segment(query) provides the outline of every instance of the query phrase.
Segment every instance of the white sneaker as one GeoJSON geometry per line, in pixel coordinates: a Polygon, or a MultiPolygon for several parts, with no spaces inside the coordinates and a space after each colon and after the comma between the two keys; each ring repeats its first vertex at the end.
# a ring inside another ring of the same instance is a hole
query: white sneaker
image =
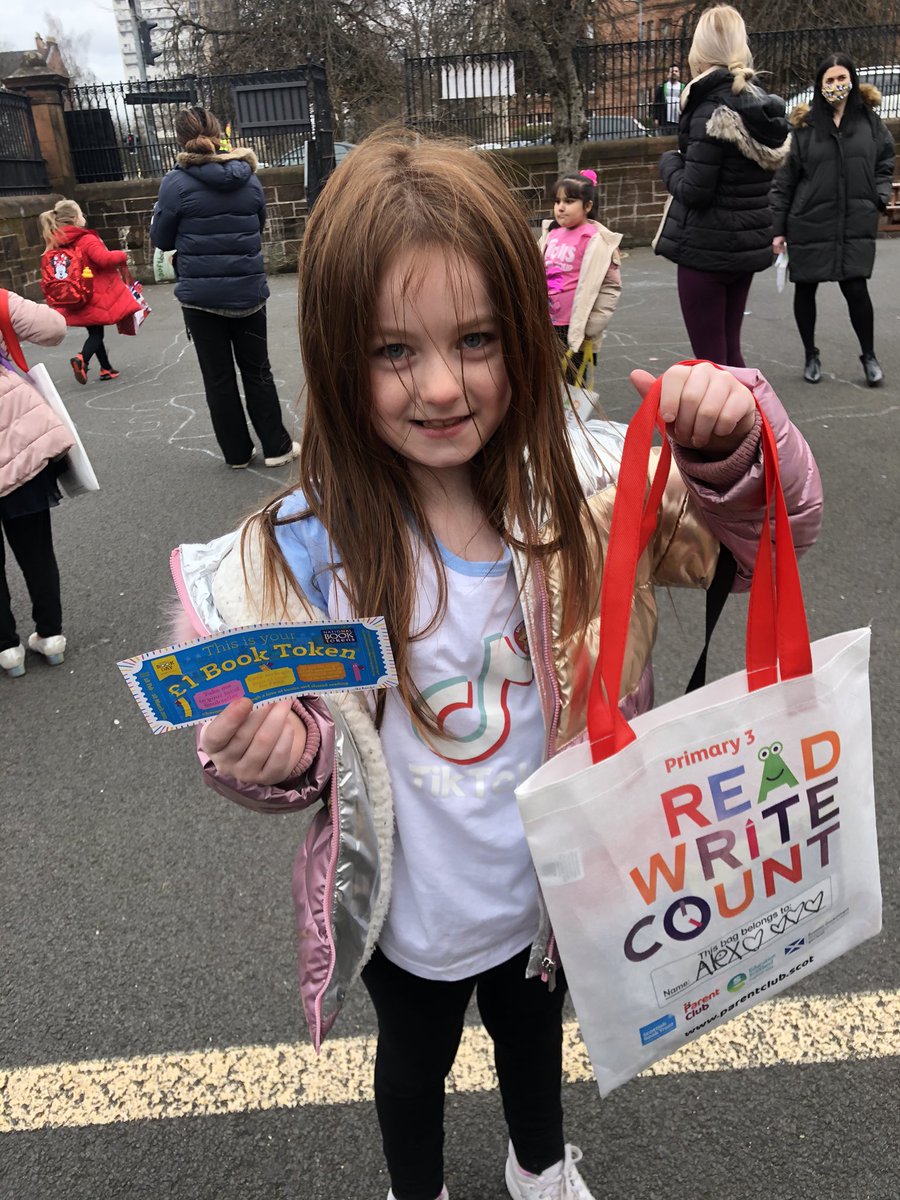
{"type": "Polygon", "coordinates": [[[539,1175],[532,1175],[523,1171],[518,1164],[513,1147],[510,1141],[505,1176],[507,1188],[512,1200],[594,1200],[576,1166],[583,1156],[580,1148],[567,1144],[565,1148],[565,1157],[561,1162],[547,1169],[539,1175]]]}
{"type": "Polygon", "coordinates": [[[237,463],[227,464],[233,469],[247,469],[255,459],[257,451],[255,447],[251,451],[250,456],[246,462],[242,463],[237,463]]]}
{"type": "Polygon", "coordinates": [[[24,661],[25,657],[25,648],[21,643],[13,647],[0,651],[0,667],[11,677],[18,677],[24,675],[25,671],[24,661]]]}
{"type": "Polygon", "coordinates": [[[298,442],[292,442],[290,450],[283,455],[272,457],[265,457],[264,462],[265,466],[271,468],[279,467],[287,464],[299,456],[300,450],[300,446],[298,442]]]}
{"type": "MultiPolygon", "coordinates": [[[[449,1194],[445,1185],[436,1200],[449,1200],[449,1194]]],[[[387,1200],[396,1200],[391,1189],[388,1194],[387,1200]]]]}
{"type": "Polygon", "coordinates": [[[28,639],[28,645],[30,649],[43,655],[51,665],[60,665],[64,660],[64,654],[66,647],[66,637],[62,634],[44,638],[33,632],[28,639]]]}

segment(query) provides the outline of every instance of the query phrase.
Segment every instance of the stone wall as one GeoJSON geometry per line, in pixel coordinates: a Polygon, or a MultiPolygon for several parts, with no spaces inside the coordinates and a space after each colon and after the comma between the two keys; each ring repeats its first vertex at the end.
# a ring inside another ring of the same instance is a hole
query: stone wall
{"type": "MultiPolygon", "coordinates": [[[[139,179],[75,185],[73,195],[85,213],[88,226],[96,230],[110,249],[126,249],[132,274],[146,283],[153,280],[153,250],[149,235],[150,219],[161,181],[156,178],[139,179]]],[[[62,196],[51,194],[39,196],[0,197],[0,286],[10,288],[35,300],[40,300],[40,257],[44,248],[38,220],[39,213],[52,207],[62,196]]],[[[267,270],[270,274],[295,271],[298,249],[307,217],[302,167],[264,170],[259,173],[267,199],[267,222],[263,237],[263,251],[267,270]]]]}
{"type": "MultiPolygon", "coordinates": [[[[597,170],[599,192],[599,219],[610,228],[623,234],[623,246],[648,245],[656,231],[668,195],[659,178],[657,167],[659,156],[676,145],[675,137],[661,138],[641,138],[624,141],[588,143],[582,155],[581,167],[597,170]]],[[[530,210],[534,224],[552,215],[552,188],[558,176],[555,153],[551,146],[493,152],[530,210]]]]}
{"type": "MultiPolygon", "coordinates": [[[[657,162],[662,151],[675,147],[675,138],[646,138],[586,145],[581,166],[597,170],[600,191],[599,218],[612,229],[623,234],[623,246],[648,245],[657,229],[667,194],[658,177],[657,162]]],[[[149,224],[160,181],[155,178],[76,185],[74,195],[85,212],[88,222],[111,248],[126,248],[133,275],[148,283],[153,277],[149,224]]],[[[36,215],[56,202],[58,195],[0,198],[0,284],[23,292],[39,300],[39,260],[43,247],[36,215]]],[[[269,273],[294,271],[307,215],[302,167],[262,169],[259,176],[266,193],[268,218],[262,249],[269,273]]],[[[556,158],[551,146],[493,152],[493,156],[528,207],[534,226],[552,213],[552,185],[557,177],[556,158]]],[[[900,133],[900,120],[887,121],[896,138],[900,133]]]]}
{"type": "Polygon", "coordinates": [[[62,197],[52,194],[40,196],[20,196],[0,197],[0,287],[15,291],[35,300],[42,300],[39,283],[40,273],[40,256],[44,248],[38,219],[41,212],[53,206],[62,197]]]}
{"type": "MultiPolygon", "coordinates": [[[[128,252],[130,268],[135,277],[147,282],[153,279],[153,250],[149,234],[151,215],[159,190],[160,178],[146,178],[103,183],[78,184],[74,195],[84,212],[89,226],[95,229],[108,246],[122,248],[128,252]]],[[[302,167],[261,170],[259,176],[266,194],[267,221],[263,236],[263,253],[267,271],[271,274],[295,270],[298,250],[306,218],[306,205],[302,167]]]]}

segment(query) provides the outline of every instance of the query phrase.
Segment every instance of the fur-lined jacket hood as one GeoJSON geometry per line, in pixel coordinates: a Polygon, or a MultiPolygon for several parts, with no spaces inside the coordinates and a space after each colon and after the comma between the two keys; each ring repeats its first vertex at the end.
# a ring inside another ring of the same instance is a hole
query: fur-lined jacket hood
{"type": "Polygon", "coordinates": [[[752,83],[737,95],[732,91],[733,75],[723,68],[716,68],[699,76],[691,82],[682,97],[682,109],[686,112],[706,102],[714,107],[706,122],[706,135],[733,145],[741,155],[767,171],[776,171],[784,164],[790,152],[790,128],[786,119],[784,102],[780,97],[767,93],[752,83]]]}
{"type": "Polygon", "coordinates": [[[200,179],[205,185],[223,190],[231,190],[243,186],[258,169],[258,160],[252,149],[239,147],[225,153],[207,154],[183,152],[177,156],[177,166],[200,179]]]}
{"type": "MultiPolygon", "coordinates": [[[[878,88],[868,83],[860,83],[859,88],[860,95],[866,107],[873,111],[882,103],[882,93],[878,88]]],[[[794,107],[790,115],[789,122],[796,129],[806,127],[812,123],[808,119],[811,112],[811,104],[803,103],[794,107]]]]}

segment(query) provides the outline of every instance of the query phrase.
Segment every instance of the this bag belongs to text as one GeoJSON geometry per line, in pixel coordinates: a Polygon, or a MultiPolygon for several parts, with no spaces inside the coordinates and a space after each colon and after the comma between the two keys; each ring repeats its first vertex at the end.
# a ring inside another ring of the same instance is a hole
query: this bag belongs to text
{"type": "Polygon", "coordinates": [[[91,298],[93,291],[93,274],[81,251],[78,243],[71,246],[51,248],[44,252],[41,259],[41,287],[47,303],[55,309],[73,309],[85,305],[91,298]]]}

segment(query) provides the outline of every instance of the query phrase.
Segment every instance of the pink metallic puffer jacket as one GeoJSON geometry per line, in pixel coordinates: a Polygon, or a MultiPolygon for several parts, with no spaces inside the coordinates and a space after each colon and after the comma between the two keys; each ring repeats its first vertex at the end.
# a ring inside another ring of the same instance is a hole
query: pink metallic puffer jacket
{"type": "MultiPolygon", "coordinates": [[[[205,755],[200,755],[206,782],[222,795],[258,812],[314,812],[295,862],[293,885],[298,938],[298,976],[305,1014],[316,1048],[338,1017],[345,995],[375,947],[390,901],[394,816],[389,773],[367,705],[355,694],[294,703],[309,732],[306,753],[293,778],[276,787],[248,785],[221,775],[205,755]]],[[[746,589],[752,570],[765,500],[758,425],[726,461],[708,462],[678,448],[655,532],[639,563],[621,706],[628,718],[651,707],[653,695],[650,655],[656,632],[655,586],[709,586],[721,544],[727,545],[739,563],[735,590],[746,589]]],[[[194,636],[241,625],[326,619],[328,614],[305,609],[293,591],[279,611],[262,610],[259,546],[248,537],[242,562],[239,530],[205,545],[181,546],[172,556],[173,576],[194,636]]],[[[543,708],[548,758],[582,735],[586,716],[575,681],[577,673],[558,634],[563,599],[553,561],[534,578],[524,578],[521,556],[513,552],[529,646],[543,708]]],[[[808,446],[763,377],[753,370],[734,370],[735,377],[752,389],[774,429],[794,542],[800,553],[814,542],[821,524],[822,496],[820,477],[808,446]]],[[[608,527],[623,430],[606,422],[591,423],[589,436],[579,427],[572,427],[572,443],[585,495],[601,529],[608,527]]],[[[552,979],[557,963],[552,931],[545,915],[531,952],[528,972],[552,979]]],[[[597,628],[590,628],[585,643],[590,654],[596,652],[597,628]]]]}
{"type": "MultiPolygon", "coordinates": [[[[62,456],[75,444],[70,432],[32,384],[8,365],[11,355],[0,330],[0,417],[0,496],[7,495],[35,476],[50,462],[62,456]]],[[[66,321],[57,311],[9,292],[8,297],[11,325],[20,341],[46,345],[57,345],[63,340],[66,330],[66,321]]]]}

